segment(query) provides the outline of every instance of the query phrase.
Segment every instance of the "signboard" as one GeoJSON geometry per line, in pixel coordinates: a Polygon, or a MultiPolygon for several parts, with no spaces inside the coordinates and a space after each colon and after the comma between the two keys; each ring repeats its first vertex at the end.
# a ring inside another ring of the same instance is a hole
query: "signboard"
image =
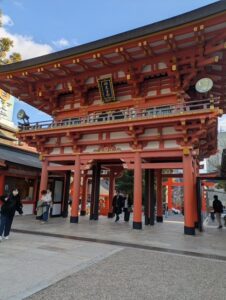
{"type": "Polygon", "coordinates": [[[98,85],[100,94],[102,101],[106,103],[111,102],[116,100],[115,97],[113,84],[112,79],[112,77],[105,77],[107,78],[99,79],[98,80],[98,85]]]}
{"type": "Polygon", "coordinates": [[[3,119],[8,121],[12,121],[13,113],[14,101],[14,97],[12,97],[12,96],[1,89],[0,90],[0,119],[3,119]]]}

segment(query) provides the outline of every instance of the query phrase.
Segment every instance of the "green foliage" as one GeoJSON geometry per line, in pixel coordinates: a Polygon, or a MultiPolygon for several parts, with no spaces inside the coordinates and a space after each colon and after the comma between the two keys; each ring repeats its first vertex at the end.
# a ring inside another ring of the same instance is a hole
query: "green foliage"
{"type": "MultiPolygon", "coordinates": [[[[18,53],[14,53],[8,54],[11,49],[13,46],[13,41],[8,38],[4,37],[1,37],[0,40],[0,65],[8,64],[20,61],[21,59],[21,55],[18,53]]],[[[0,26],[2,26],[2,13],[0,10],[0,26]]]]}
{"type": "Polygon", "coordinates": [[[219,181],[216,186],[217,189],[224,189],[225,192],[226,190],[226,181],[224,180],[225,181],[221,180],[223,181],[219,181]]]}
{"type": "Polygon", "coordinates": [[[122,177],[116,179],[116,189],[121,190],[119,191],[124,191],[130,194],[131,196],[133,193],[133,171],[131,170],[125,170],[122,177]]]}

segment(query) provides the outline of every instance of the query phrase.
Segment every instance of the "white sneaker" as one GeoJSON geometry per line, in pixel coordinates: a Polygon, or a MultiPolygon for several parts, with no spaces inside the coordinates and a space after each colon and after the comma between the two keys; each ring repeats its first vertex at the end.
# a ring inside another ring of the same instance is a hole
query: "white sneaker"
{"type": "Polygon", "coordinates": [[[9,239],[9,236],[5,236],[4,239],[7,240],[9,239]]]}

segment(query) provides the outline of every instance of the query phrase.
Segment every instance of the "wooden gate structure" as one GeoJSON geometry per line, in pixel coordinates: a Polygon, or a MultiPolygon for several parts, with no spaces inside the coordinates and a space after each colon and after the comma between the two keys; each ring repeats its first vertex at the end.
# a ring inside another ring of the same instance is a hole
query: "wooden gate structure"
{"type": "MultiPolygon", "coordinates": [[[[145,170],[146,193],[145,224],[153,224],[154,206],[153,193],[155,176],[157,180],[157,221],[162,222],[162,170],[167,169],[179,169],[183,170],[184,190],[184,233],[194,235],[197,219],[196,196],[195,189],[200,161],[217,152],[217,128],[218,118],[225,110],[226,83],[225,79],[226,63],[226,1],[220,1],[179,16],[86,44],[40,57],[0,67],[0,88],[53,117],[52,121],[32,123],[21,128],[19,134],[21,140],[38,149],[43,163],[40,189],[46,189],[48,172],[70,172],[74,176],[71,218],[71,222],[77,223],[79,219],[79,197],[83,195],[81,216],[85,213],[85,195],[88,170],[92,170],[91,219],[98,219],[99,184],[102,173],[110,178],[110,198],[112,198],[115,178],[124,169],[134,169],[134,203],[133,228],[142,229],[142,170],[145,170]],[[213,90],[204,94],[196,93],[195,83],[202,78],[210,78],[213,82],[213,90]]],[[[112,212],[109,206],[109,217],[112,212]]]]}

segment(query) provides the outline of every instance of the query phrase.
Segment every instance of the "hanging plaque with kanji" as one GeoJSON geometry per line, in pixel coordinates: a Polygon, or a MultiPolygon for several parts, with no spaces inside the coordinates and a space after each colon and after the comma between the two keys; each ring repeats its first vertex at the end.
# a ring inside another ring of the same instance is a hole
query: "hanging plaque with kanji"
{"type": "Polygon", "coordinates": [[[112,77],[105,77],[107,78],[99,79],[98,80],[98,85],[100,94],[102,101],[106,103],[111,102],[116,100],[115,97],[113,84],[112,79],[112,77]]]}

